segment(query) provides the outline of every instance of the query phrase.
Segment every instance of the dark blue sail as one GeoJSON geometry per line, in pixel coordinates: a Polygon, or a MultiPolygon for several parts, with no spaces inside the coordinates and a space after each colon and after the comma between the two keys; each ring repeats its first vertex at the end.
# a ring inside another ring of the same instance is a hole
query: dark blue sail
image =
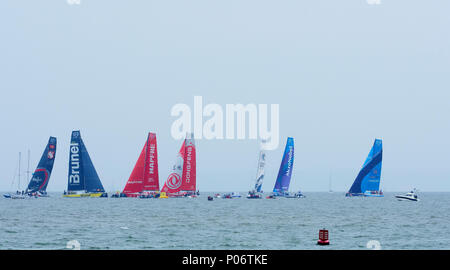
{"type": "Polygon", "coordinates": [[[288,137],[283,157],[280,167],[278,175],[273,191],[275,194],[282,195],[287,193],[289,188],[290,183],[292,174],[294,158],[294,138],[288,137]]]}
{"type": "Polygon", "coordinates": [[[31,193],[39,191],[46,191],[47,186],[49,182],[55,159],[56,152],[57,140],[55,137],[50,137],[47,146],[46,146],[39,162],[36,169],[33,174],[29,182],[27,189],[27,193],[31,193]]]}
{"type": "Polygon", "coordinates": [[[379,194],[379,189],[381,176],[382,160],[382,140],[376,139],[372,148],[363,166],[350,189],[347,195],[379,194]]]}
{"type": "Polygon", "coordinates": [[[79,131],[73,131],[72,134],[70,146],[69,161],[68,184],[68,191],[75,191],[98,192],[104,192],[104,189],[99,178],[88,153],[85,145],[82,139],[79,131]]]}
{"type": "Polygon", "coordinates": [[[77,191],[86,190],[85,187],[84,175],[83,171],[81,151],[81,137],[79,131],[73,131],[72,133],[69,151],[69,160],[68,183],[68,191],[77,191]]]}
{"type": "Polygon", "coordinates": [[[81,139],[81,157],[84,175],[84,179],[87,192],[103,192],[105,191],[98,175],[93,164],[85,146],[83,141],[81,139]]]}

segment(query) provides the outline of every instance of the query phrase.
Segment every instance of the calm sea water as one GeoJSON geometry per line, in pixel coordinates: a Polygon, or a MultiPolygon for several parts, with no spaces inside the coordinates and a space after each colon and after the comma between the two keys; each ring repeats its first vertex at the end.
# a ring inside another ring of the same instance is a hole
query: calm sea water
{"type": "Polygon", "coordinates": [[[297,199],[250,200],[245,198],[207,200],[207,193],[203,193],[199,198],[190,199],[82,198],[62,198],[61,194],[52,193],[50,198],[29,199],[23,200],[0,199],[0,249],[66,249],[67,242],[74,240],[79,241],[81,249],[367,249],[368,240],[377,240],[383,249],[450,249],[450,193],[419,193],[421,202],[404,202],[395,200],[393,193],[386,193],[384,198],[345,198],[343,193],[334,193],[306,193],[307,198],[297,199]],[[317,247],[318,231],[322,228],[329,229],[331,246],[317,247]]]}

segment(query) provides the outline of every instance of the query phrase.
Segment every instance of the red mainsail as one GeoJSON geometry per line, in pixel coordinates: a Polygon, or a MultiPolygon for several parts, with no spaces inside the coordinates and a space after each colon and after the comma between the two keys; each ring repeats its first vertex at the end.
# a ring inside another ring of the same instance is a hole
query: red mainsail
{"type": "Polygon", "coordinates": [[[158,167],[157,150],[156,133],[149,133],[147,142],[146,157],[145,177],[144,176],[143,190],[146,191],[156,192],[159,191],[159,180],[158,167]]]}
{"type": "Polygon", "coordinates": [[[147,140],[142,150],[140,155],[123,191],[128,197],[134,197],[139,196],[139,193],[146,191],[159,191],[158,164],[157,159],[157,155],[156,134],[152,133],[149,133],[147,140]]]}
{"type": "Polygon", "coordinates": [[[185,142],[185,146],[183,158],[184,161],[183,166],[182,183],[181,190],[185,192],[191,193],[196,191],[196,155],[195,142],[191,133],[190,136],[186,138],[185,142]]]}

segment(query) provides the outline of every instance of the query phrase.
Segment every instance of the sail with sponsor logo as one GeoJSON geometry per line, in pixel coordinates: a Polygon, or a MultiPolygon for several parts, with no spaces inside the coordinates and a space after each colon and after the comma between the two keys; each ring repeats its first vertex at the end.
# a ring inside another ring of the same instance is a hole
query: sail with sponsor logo
{"type": "Polygon", "coordinates": [[[161,192],[165,192],[167,194],[176,194],[180,192],[181,188],[182,180],[183,165],[184,147],[185,143],[183,140],[183,143],[177,155],[175,162],[172,167],[169,175],[161,191],[161,192]]]}
{"type": "Polygon", "coordinates": [[[252,199],[258,199],[262,198],[262,187],[264,176],[266,157],[265,145],[266,141],[262,140],[260,147],[259,157],[258,162],[256,178],[255,184],[253,190],[249,191],[247,198],[252,199]]]}
{"type": "Polygon", "coordinates": [[[85,145],[81,137],[80,131],[73,131],[72,133],[69,151],[69,161],[68,184],[68,191],[64,195],[64,197],[107,197],[107,193],[105,191],[85,145]]]}
{"type": "Polygon", "coordinates": [[[196,152],[195,141],[191,132],[186,138],[184,144],[183,163],[182,184],[181,188],[181,192],[192,194],[196,192],[196,152]]]}
{"type": "Polygon", "coordinates": [[[349,197],[354,196],[377,197],[384,197],[383,192],[379,189],[381,176],[382,160],[382,152],[383,152],[381,139],[375,139],[373,146],[370,151],[368,156],[349,191],[345,195],[349,197]]]}
{"type": "Polygon", "coordinates": [[[257,170],[256,181],[254,189],[254,191],[259,192],[261,192],[263,181],[264,175],[264,171],[266,160],[265,142],[264,139],[261,143],[261,147],[259,155],[258,166],[257,170]]]}
{"type": "Polygon", "coordinates": [[[294,139],[288,136],[285,149],[277,178],[274,186],[273,193],[276,196],[284,196],[288,195],[288,192],[292,174],[293,169],[294,157],[294,139]]]}
{"type": "Polygon", "coordinates": [[[156,133],[149,133],[147,139],[138,159],[122,193],[126,195],[126,197],[135,197],[139,196],[144,193],[155,193],[159,192],[159,184],[158,165],[157,152],[156,133]]]}
{"type": "Polygon", "coordinates": [[[196,155],[195,142],[192,133],[186,135],[186,137],[178,153],[176,160],[166,181],[161,191],[163,194],[163,192],[170,196],[175,197],[182,196],[188,194],[192,194],[196,189],[196,155]]]}
{"type": "Polygon", "coordinates": [[[52,171],[55,159],[57,146],[57,139],[54,137],[50,137],[39,162],[30,180],[27,188],[25,193],[33,193],[37,192],[41,196],[46,196],[46,189],[48,185],[52,171]]]}

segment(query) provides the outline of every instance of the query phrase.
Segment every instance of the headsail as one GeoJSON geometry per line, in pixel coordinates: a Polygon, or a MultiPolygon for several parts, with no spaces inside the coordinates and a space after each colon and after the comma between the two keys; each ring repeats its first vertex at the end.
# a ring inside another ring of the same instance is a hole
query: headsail
{"type": "Polygon", "coordinates": [[[183,165],[183,161],[185,146],[185,141],[184,141],[180,149],[175,162],[167,179],[161,191],[162,192],[164,192],[168,194],[178,193],[181,189],[182,181],[183,165]]]}
{"type": "Polygon", "coordinates": [[[196,153],[195,142],[193,136],[193,132],[187,135],[184,145],[183,165],[182,182],[181,191],[190,193],[196,191],[196,153]]]}
{"type": "Polygon", "coordinates": [[[50,137],[47,145],[36,168],[28,185],[26,192],[29,193],[40,191],[46,191],[47,186],[50,178],[54,163],[55,159],[56,151],[57,139],[54,137],[50,137]]]}
{"type": "Polygon", "coordinates": [[[265,141],[264,139],[261,143],[261,147],[259,155],[258,166],[257,170],[256,181],[254,189],[255,192],[261,192],[262,184],[263,184],[264,172],[265,162],[266,158],[265,145],[265,141]]]}
{"type": "Polygon", "coordinates": [[[159,181],[158,172],[157,153],[156,138],[156,134],[152,133],[149,133],[145,144],[123,191],[129,197],[138,196],[140,192],[147,191],[159,191],[159,181]]]}
{"type": "Polygon", "coordinates": [[[283,157],[280,167],[278,175],[273,191],[274,193],[282,195],[288,192],[293,169],[294,155],[294,138],[288,137],[283,157]]]}
{"type": "Polygon", "coordinates": [[[127,197],[136,196],[143,190],[144,172],[145,165],[146,149],[147,141],[143,148],[131,174],[127,182],[123,191],[127,196],[127,197]]]}
{"type": "Polygon", "coordinates": [[[355,180],[349,191],[350,194],[362,194],[368,191],[379,191],[380,180],[381,176],[382,160],[382,140],[376,138],[373,146],[363,166],[355,180]]]}
{"type": "Polygon", "coordinates": [[[68,187],[68,191],[81,191],[83,190],[87,192],[104,192],[104,189],[89,155],[87,151],[86,147],[82,139],[79,131],[73,131],[71,139],[69,159],[68,187]]]}

